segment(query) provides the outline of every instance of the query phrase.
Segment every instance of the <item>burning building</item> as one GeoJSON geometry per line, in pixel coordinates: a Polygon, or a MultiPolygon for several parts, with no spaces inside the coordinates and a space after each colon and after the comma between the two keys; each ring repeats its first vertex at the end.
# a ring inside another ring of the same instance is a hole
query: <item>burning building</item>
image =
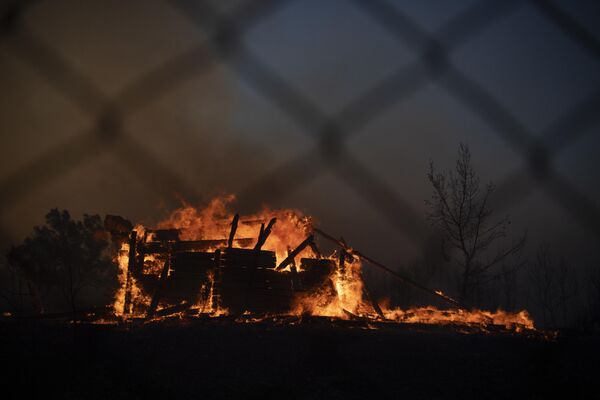
{"type": "Polygon", "coordinates": [[[152,229],[139,225],[134,227],[119,217],[107,217],[106,224],[118,246],[115,258],[119,265],[120,287],[115,296],[114,311],[119,318],[138,318],[154,320],[173,315],[190,317],[203,316],[217,317],[225,315],[248,316],[259,319],[269,316],[311,316],[379,322],[393,322],[474,326],[481,330],[493,326],[512,331],[534,330],[534,326],[526,311],[515,313],[468,310],[440,291],[429,289],[353,249],[342,239],[337,239],[313,226],[312,219],[294,210],[265,210],[260,213],[241,217],[228,211],[227,206],[231,198],[216,198],[205,209],[199,210],[190,206],[183,207],[152,229]],[[445,301],[452,308],[444,310],[431,306],[405,310],[383,306],[372,295],[362,276],[363,261],[385,271],[393,277],[445,301]],[[317,245],[316,235],[334,243],[337,248],[330,254],[323,254],[317,245]]]}

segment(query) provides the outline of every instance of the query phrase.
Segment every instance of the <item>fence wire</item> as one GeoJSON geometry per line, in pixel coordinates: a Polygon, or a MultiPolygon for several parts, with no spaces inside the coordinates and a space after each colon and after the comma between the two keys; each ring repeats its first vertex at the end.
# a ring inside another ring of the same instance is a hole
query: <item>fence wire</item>
{"type": "MultiPolygon", "coordinates": [[[[452,18],[432,35],[415,21],[385,1],[351,0],[353,6],[394,36],[400,46],[408,47],[416,56],[416,62],[402,67],[390,76],[376,83],[333,114],[325,113],[277,72],[266,65],[243,44],[244,35],[290,1],[280,0],[248,1],[226,14],[218,12],[209,2],[190,0],[167,1],[170,6],[206,33],[212,52],[204,44],[192,48],[164,62],[156,68],[138,77],[116,96],[108,98],[87,78],[81,74],[44,39],[36,36],[22,23],[24,16],[42,0],[10,2],[0,18],[0,39],[10,51],[94,121],[94,127],[47,151],[0,182],[0,209],[8,209],[44,183],[54,180],[71,169],[89,162],[104,152],[111,152],[126,164],[143,183],[155,190],[179,193],[191,202],[206,201],[198,191],[142,146],[124,128],[126,120],[144,106],[198,76],[207,73],[219,63],[226,62],[245,83],[252,87],[299,126],[312,146],[251,183],[239,196],[240,200],[256,198],[267,189],[272,199],[304,186],[325,172],[332,172],[392,223],[396,229],[419,243],[427,243],[427,231],[421,216],[399,195],[363,163],[346,150],[347,140],[361,133],[362,128],[395,105],[408,99],[427,84],[434,82],[486,122],[497,136],[522,157],[526,168],[511,175],[499,184],[499,208],[506,208],[519,202],[536,187],[540,187],[569,213],[576,222],[600,237],[600,212],[596,204],[579,191],[553,167],[554,159],[569,149],[599,122],[600,88],[571,109],[538,135],[531,131],[487,90],[453,64],[450,56],[461,44],[478,36],[491,24],[508,17],[526,2],[514,0],[477,2],[452,18]]],[[[533,0],[528,2],[547,20],[596,59],[600,59],[600,40],[550,0],[533,0]]],[[[5,232],[0,232],[3,239],[11,237],[5,232]]]]}

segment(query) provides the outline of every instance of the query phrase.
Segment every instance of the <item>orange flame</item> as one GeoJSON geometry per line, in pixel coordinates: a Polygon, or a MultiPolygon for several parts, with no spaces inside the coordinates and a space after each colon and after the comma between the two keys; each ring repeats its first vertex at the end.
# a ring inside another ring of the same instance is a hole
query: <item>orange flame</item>
{"type": "Polygon", "coordinates": [[[519,332],[525,329],[534,330],[534,324],[527,311],[523,310],[516,313],[508,312],[501,310],[494,312],[474,309],[474,310],[453,309],[451,310],[441,310],[432,306],[404,309],[385,309],[384,314],[387,319],[397,322],[446,325],[455,324],[473,326],[477,326],[481,328],[485,328],[492,325],[502,326],[508,330],[512,330],[519,332]]]}
{"type": "MultiPolygon", "coordinates": [[[[495,312],[480,310],[442,310],[431,306],[406,309],[392,308],[385,304],[379,304],[383,315],[377,313],[373,304],[365,299],[365,289],[362,277],[362,266],[358,257],[339,264],[337,254],[328,256],[336,265],[323,286],[309,292],[297,292],[288,315],[311,315],[347,319],[355,317],[384,320],[388,322],[475,326],[484,330],[490,326],[501,326],[511,331],[534,330],[534,325],[526,310],[515,313],[499,310],[495,312]]],[[[261,212],[241,217],[236,232],[236,238],[255,239],[239,243],[234,247],[253,248],[259,233],[261,224],[266,225],[271,218],[278,218],[262,249],[275,252],[277,264],[286,258],[290,250],[302,242],[312,231],[312,219],[293,209],[274,210],[265,208],[261,212]]],[[[213,199],[205,208],[199,209],[186,205],[172,212],[169,217],[157,225],[157,229],[179,229],[181,240],[225,239],[229,236],[233,214],[227,207],[234,199],[233,195],[213,199]]],[[[130,273],[129,279],[131,302],[130,310],[124,310],[129,260],[129,243],[123,243],[116,258],[119,268],[119,288],[116,292],[113,306],[115,315],[143,316],[151,300],[151,293],[146,293],[130,273]]],[[[228,315],[229,311],[220,305],[214,293],[216,283],[215,271],[209,271],[206,282],[202,284],[197,298],[191,307],[196,313],[217,316],[228,315]]],[[[165,260],[151,254],[144,256],[143,273],[158,276],[162,270],[165,260]]],[[[311,248],[307,247],[296,257],[316,257],[311,248]]],[[[135,229],[140,239],[147,230],[139,224],[135,229]]],[[[289,266],[279,272],[288,274],[296,272],[289,266]]],[[[448,297],[438,290],[439,295],[448,297]]]]}
{"type": "MultiPolygon", "coordinates": [[[[279,263],[287,256],[288,249],[301,243],[312,230],[312,221],[310,217],[306,217],[299,210],[287,209],[273,210],[266,208],[259,213],[247,215],[240,219],[236,233],[236,238],[258,238],[261,223],[267,224],[272,217],[278,219],[263,247],[275,252],[279,263]]],[[[228,205],[235,200],[235,196],[230,195],[222,197],[218,197],[212,200],[203,210],[187,205],[172,212],[168,218],[157,225],[157,229],[180,229],[180,239],[185,240],[220,239],[227,238],[230,232],[230,225],[235,213],[228,211],[228,205]]],[[[310,249],[306,249],[298,256],[315,256],[310,249]]],[[[251,245],[237,246],[244,248],[253,248],[255,241],[251,245]]]]}

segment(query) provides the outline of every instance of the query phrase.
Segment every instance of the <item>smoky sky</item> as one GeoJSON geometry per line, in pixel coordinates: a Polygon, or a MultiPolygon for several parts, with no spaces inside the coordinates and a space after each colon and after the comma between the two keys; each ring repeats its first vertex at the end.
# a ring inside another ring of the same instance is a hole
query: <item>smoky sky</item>
{"type": "MultiPolygon", "coordinates": [[[[344,136],[346,125],[363,110],[352,110],[353,102],[402,70],[422,62],[425,43],[401,39],[358,1],[285,1],[265,13],[244,31],[240,47],[275,77],[256,83],[257,67],[244,54],[221,54],[202,25],[204,10],[190,2],[148,1],[45,1],[26,6],[0,39],[0,122],[1,138],[0,177],[3,197],[0,224],[5,243],[22,239],[52,207],[68,209],[76,216],[84,213],[117,214],[152,225],[183,200],[199,205],[218,194],[240,194],[239,209],[250,212],[263,205],[298,209],[313,216],[318,224],[364,251],[396,265],[410,262],[423,251],[412,225],[427,226],[425,201],[430,195],[426,174],[430,161],[440,168],[451,168],[460,142],[468,144],[482,181],[498,183],[498,197],[512,201],[498,202],[498,216],[509,214],[514,237],[527,232],[529,249],[544,241],[569,258],[585,264],[597,259],[598,230],[593,228],[594,216],[571,209],[578,204],[562,197],[564,187],[549,186],[532,173],[529,155],[509,140],[514,133],[510,126],[496,126],[477,110],[486,105],[461,97],[465,87],[421,67],[414,69],[414,79],[427,81],[405,94],[412,82],[382,92],[396,100],[379,107],[376,99],[363,105],[375,107],[371,117],[351,127],[352,134],[344,136]],[[147,83],[150,95],[140,89],[135,109],[118,118],[120,136],[78,145],[78,140],[96,129],[106,110],[102,102],[87,101],[91,93],[104,100],[118,98],[142,77],[185,55],[194,54],[183,69],[170,70],[147,83]],[[328,117],[343,116],[333,133],[309,121],[313,113],[328,117]],[[305,103],[298,105],[276,83],[281,82],[305,103]],[[412,214],[393,217],[395,206],[412,214]],[[517,176],[519,190],[504,182],[517,176]],[[64,74],[63,64],[77,79],[64,74]]],[[[495,99],[526,131],[554,149],[546,164],[598,214],[598,124],[577,125],[579,120],[559,122],[600,90],[599,4],[591,1],[566,1],[550,3],[590,35],[585,45],[529,2],[510,2],[509,8],[492,1],[388,1],[383,9],[396,11],[445,47],[447,26],[473,7],[488,7],[502,15],[483,22],[477,32],[452,47],[446,55],[452,67],[495,99]],[[561,135],[543,136],[559,126],[561,135]]],[[[214,2],[212,6],[226,18],[248,2],[214,2]]]]}

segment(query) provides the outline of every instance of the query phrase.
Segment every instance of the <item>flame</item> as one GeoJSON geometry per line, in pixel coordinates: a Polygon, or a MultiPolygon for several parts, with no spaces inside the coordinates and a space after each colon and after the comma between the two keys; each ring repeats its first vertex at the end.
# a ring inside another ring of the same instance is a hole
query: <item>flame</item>
{"type": "MultiPolygon", "coordinates": [[[[148,305],[150,302],[150,296],[141,289],[136,280],[130,273],[128,278],[129,261],[130,245],[127,241],[122,243],[120,248],[117,253],[115,262],[118,266],[118,278],[119,286],[114,296],[113,309],[116,316],[122,316],[126,314],[125,306],[127,287],[127,280],[129,279],[131,301],[130,299],[130,310],[133,310],[133,316],[143,316],[143,312],[136,312],[140,305],[148,305]]],[[[141,225],[136,225],[134,229],[139,237],[143,237],[146,229],[141,225]]],[[[145,258],[154,259],[150,254],[145,258]]]]}
{"type": "Polygon", "coordinates": [[[229,310],[226,308],[221,306],[214,296],[215,279],[215,275],[214,271],[208,271],[207,277],[207,281],[200,289],[200,294],[197,299],[196,302],[192,308],[198,310],[198,314],[207,314],[214,317],[229,315],[229,310]]]}
{"type": "MultiPolygon", "coordinates": [[[[292,309],[292,314],[297,315],[309,314],[315,316],[335,317],[345,319],[349,319],[349,313],[353,315],[362,316],[366,315],[370,311],[363,298],[364,289],[361,274],[362,266],[359,260],[353,262],[344,264],[342,268],[338,267],[330,274],[329,279],[330,285],[323,287],[316,292],[297,296],[292,309]]],[[[337,257],[333,255],[329,258],[336,262],[337,257]]]]}
{"type": "Polygon", "coordinates": [[[447,325],[454,324],[472,326],[477,326],[483,328],[493,325],[502,326],[506,329],[520,332],[525,329],[531,330],[535,329],[533,321],[526,310],[514,313],[501,310],[494,312],[475,309],[471,310],[458,309],[442,310],[432,306],[426,306],[404,310],[399,308],[393,309],[386,309],[383,311],[386,319],[397,322],[408,323],[447,325]]]}
{"type": "MultiPolygon", "coordinates": [[[[312,219],[303,215],[300,211],[291,209],[272,210],[265,207],[261,212],[241,217],[236,232],[236,238],[248,238],[257,239],[261,223],[267,224],[273,218],[277,219],[267,240],[263,246],[264,249],[275,251],[278,263],[285,259],[289,248],[294,247],[301,243],[312,230],[312,219]]],[[[234,215],[228,208],[229,204],[235,200],[235,195],[214,198],[204,209],[198,209],[190,205],[186,205],[172,212],[167,219],[157,224],[157,229],[180,229],[180,240],[224,239],[229,237],[230,225],[234,215]]],[[[297,257],[315,256],[308,247],[297,257]]],[[[255,246],[255,241],[248,245],[241,245],[236,247],[251,248],[255,246]]]]}
{"type": "Polygon", "coordinates": [[[124,310],[126,291],[126,284],[128,267],[129,257],[129,243],[123,243],[120,248],[116,257],[116,262],[118,266],[118,278],[119,286],[115,294],[114,299],[113,305],[114,311],[116,315],[120,316],[124,314],[124,310]]]}
{"type": "MultiPolygon", "coordinates": [[[[335,252],[327,257],[335,266],[326,277],[322,285],[307,291],[295,291],[295,296],[287,316],[302,316],[306,315],[345,319],[359,318],[386,323],[404,323],[473,326],[484,330],[492,326],[500,326],[511,331],[535,330],[534,324],[526,310],[516,312],[454,309],[444,310],[431,306],[403,309],[390,307],[385,301],[378,305],[380,309],[367,298],[362,273],[362,265],[359,257],[341,257],[335,252]]],[[[235,237],[249,240],[237,242],[235,248],[254,248],[262,223],[265,227],[271,218],[278,218],[262,249],[275,252],[277,265],[287,257],[291,249],[303,242],[312,232],[312,219],[293,209],[273,210],[265,207],[261,212],[240,217],[235,237]]],[[[204,209],[198,209],[186,204],[174,211],[163,221],[157,224],[157,229],[179,229],[180,240],[227,239],[229,235],[234,215],[228,208],[235,196],[225,196],[213,199],[204,209]]],[[[133,275],[128,273],[130,246],[127,241],[121,244],[114,261],[118,264],[119,287],[115,294],[113,308],[117,317],[143,317],[151,301],[151,293],[147,293],[133,275]],[[127,286],[129,278],[131,307],[125,311],[127,286]]],[[[229,310],[223,307],[215,293],[218,279],[216,270],[210,269],[200,287],[196,299],[178,304],[182,306],[193,303],[188,311],[173,313],[177,317],[182,318],[186,315],[207,315],[213,317],[230,315],[229,310]]],[[[159,277],[166,261],[164,255],[145,254],[141,275],[159,277]]],[[[154,241],[153,234],[139,225],[134,228],[140,240],[154,241]]],[[[291,276],[302,272],[298,263],[278,271],[291,276]]],[[[247,322],[256,322],[265,319],[247,312],[236,320],[247,322]]],[[[309,245],[296,258],[307,257],[318,258],[309,245]]],[[[159,304],[157,310],[177,305],[159,304]]],[[[445,298],[451,299],[439,289],[436,294],[445,298]]],[[[162,317],[153,317],[154,322],[162,317]]]]}

